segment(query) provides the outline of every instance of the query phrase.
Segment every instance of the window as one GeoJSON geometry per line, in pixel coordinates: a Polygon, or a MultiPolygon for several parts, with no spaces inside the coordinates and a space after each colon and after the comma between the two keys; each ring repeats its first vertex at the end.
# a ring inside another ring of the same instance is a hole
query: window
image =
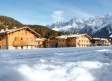
{"type": "Polygon", "coordinates": [[[28,41],[28,38],[26,38],[26,41],[28,41]]]}
{"type": "Polygon", "coordinates": [[[89,42],[87,39],[87,44],[89,42]]]}
{"type": "Polygon", "coordinates": [[[28,45],[27,48],[25,49],[28,49],[28,45]]]}
{"type": "Polygon", "coordinates": [[[33,38],[31,38],[31,41],[33,41],[33,38]]]}
{"type": "Polygon", "coordinates": [[[21,29],[21,34],[23,34],[23,31],[21,29]]]}
{"type": "Polygon", "coordinates": [[[16,49],[18,49],[17,45],[15,48],[16,49]]]}
{"type": "Polygon", "coordinates": [[[16,38],[15,36],[14,41],[17,41],[17,37],[16,38]]]}
{"type": "Polygon", "coordinates": [[[23,46],[21,46],[21,49],[23,49],[23,46]]]}
{"type": "Polygon", "coordinates": [[[25,30],[26,36],[27,34],[27,30],[25,30]]]}
{"type": "Polygon", "coordinates": [[[31,49],[33,49],[33,46],[31,46],[31,49]]]}
{"type": "Polygon", "coordinates": [[[20,39],[23,40],[23,38],[20,39]]]}

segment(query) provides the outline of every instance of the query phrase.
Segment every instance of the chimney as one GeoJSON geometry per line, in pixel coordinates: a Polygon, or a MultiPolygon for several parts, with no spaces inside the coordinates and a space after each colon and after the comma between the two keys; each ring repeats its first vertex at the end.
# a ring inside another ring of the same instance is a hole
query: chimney
{"type": "Polygon", "coordinates": [[[1,29],[1,32],[4,32],[4,29],[1,29]]]}

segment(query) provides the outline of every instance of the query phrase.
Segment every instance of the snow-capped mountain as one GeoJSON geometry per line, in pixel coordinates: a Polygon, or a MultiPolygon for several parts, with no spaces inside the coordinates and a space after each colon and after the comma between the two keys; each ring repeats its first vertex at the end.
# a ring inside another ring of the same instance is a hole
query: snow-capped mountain
{"type": "Polygon", "coordinates": [[[111,14],[107,14],[107,15],[100,17],[101,16],[93,17],[89,18],[88,20],[84,20],[79,18],[74,17],[74,18],[67,22],[58,22],[47,25],[46,26],[52,29],[57,31],[70,32],[74,32],[78,31],[82,33],[86,33],[92,36],[98,35],[99,36],[100,34],[100,37],[104,37],[112,33],[112,15],[111,14]],[[102,35],[103,32],[104,35],[102,35]]]}
{"type": "Polygon", "coordinates": [[[83,25],[85,21],[83,19],[75,18],[75,17],[70,20],[71,21],[65,22],[59,22],[58,20],[58,22],[46,25],[48,27],[54,30],[59,31],[64,31],[65,32],[69,31],[70,32],[74,30],[75,29],[81,29],[85,27],[83,25]]]}
{"type": "MultiPolygon", "coordinates": [[[[100,32],[101,29],[106,27],[107,29],[107,26],[111,26],[112,22],[112,15],[110,14],[108,14],[102,17],[98,16],[95,18],[90,18],[84,23],[86,24],[84,28],[80,30],[82,31],[79,32],[84,32],[89,34],[92,35],[98,32],[100,32]]],[[[108,30],[110,31],[112,30],[108,30]]],[[[110,33],[112,32],[108,32],[110,33]]]]}

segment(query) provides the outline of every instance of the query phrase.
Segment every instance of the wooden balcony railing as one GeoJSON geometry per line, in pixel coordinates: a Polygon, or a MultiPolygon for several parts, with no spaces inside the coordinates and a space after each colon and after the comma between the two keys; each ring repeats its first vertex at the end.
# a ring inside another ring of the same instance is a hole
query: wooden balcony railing
{"type": "Polygon", "coordinates": [[[13,44],[13,46],[19,46],[32,45],[37,45],[37,43],[36,42],[32,42],[22,41],[14,41],[13,44]]]}
{"type": "Polygon", "coordinates": [[[89,45],[92,43],[88,42],[78,42],[78,45],[84,45],[82,44],[89,45]]]}

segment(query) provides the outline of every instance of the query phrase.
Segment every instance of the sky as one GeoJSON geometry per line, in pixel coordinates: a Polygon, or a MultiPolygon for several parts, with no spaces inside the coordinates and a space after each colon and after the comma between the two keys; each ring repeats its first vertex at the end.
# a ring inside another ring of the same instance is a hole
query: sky
{"type": "Polygon", "coordinates": [[[112,4],[111,6],[112,0],[1,0],[0,3],[0,15],[11,17],[15,19],[24,24],[30,24],[34,25],[35,24],[40,25],[44,25],[56,22],[57,21],[68,21],[74,17],[75,17],[87,20],[87,19],[91,17],[102,16],[106,15],[108,13],[112,14],[112,4]]]}

